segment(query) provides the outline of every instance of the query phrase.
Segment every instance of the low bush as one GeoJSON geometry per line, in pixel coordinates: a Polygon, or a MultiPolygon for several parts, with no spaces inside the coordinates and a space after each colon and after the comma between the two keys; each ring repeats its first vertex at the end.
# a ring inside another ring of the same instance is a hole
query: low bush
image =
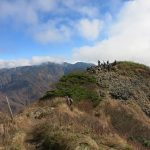
{"type": "Polygon", "coordinates": [[[43,99],[47,99],[55,97],[59,97],[68,96],[72,97],[76,102],[78,102],[82,100],[88,100],[93,102],[94,106],[96,106],[99,102],[101,99],[98,94],[96,90],[97,87],[96,82],[96,78],[94,76],[87,74],[89,73],[83,72],[75,72],[77,73],[72,73],[68,75],[63,76],[57,84],[55,90],[49,91],[41,98],[43,99]]]}
{"type": "Polygon", "coordinates": [[[133,96],[132,89],[130,86],[131,85],[124,84],[120,84],[118,85],[114,85],[111,87],[110,88],[110,93],[113,98],[121,100],[128,100],[132,97],[130,96],[133,96]]]}
{"type": "Polygon", "coordinates": [[[143,143],[144,146],[150,148],[150,140],[144,140],[143,143]]]}

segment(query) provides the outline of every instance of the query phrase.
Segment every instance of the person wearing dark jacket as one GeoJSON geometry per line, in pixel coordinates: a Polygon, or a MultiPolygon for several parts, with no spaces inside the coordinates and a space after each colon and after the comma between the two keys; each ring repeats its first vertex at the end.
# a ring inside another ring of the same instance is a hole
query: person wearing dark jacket
{"type": "Polygon", "coordinates": [[[71,107],[73,103],[73,99],[71,97],[67,96],[66,97],[66,102],[69,107],[71,107]]]}

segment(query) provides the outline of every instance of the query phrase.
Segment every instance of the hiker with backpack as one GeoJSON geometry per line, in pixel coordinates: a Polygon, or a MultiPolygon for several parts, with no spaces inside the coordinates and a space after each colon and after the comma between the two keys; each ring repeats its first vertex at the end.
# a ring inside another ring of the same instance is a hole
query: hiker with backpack
{"type": "Polygon", "coordinates": [[[73,103],[73,99],[71,97],[67,96],[66,97],[66,102],[69,107],[71,107],[73,103]]]}

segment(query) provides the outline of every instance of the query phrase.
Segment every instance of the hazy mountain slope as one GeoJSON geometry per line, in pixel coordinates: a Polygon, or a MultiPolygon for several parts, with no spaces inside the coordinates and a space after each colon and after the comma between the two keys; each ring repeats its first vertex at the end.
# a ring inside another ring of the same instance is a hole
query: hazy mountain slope
{"type": "Polygon", "coordinates": [[[49,63],[45,63],[45,64],[34,66],[19,67],[10,69],[1,69],[0,72],[0,111],[6,111],[6,105],[5,96],[7,95],[9,99],[14,112],[22,108],[26,105],[30,104],[33,101],[38,99],[43,95],[45,91],[52,88],[53,84],[53,83],[57,82],[60,77],[72,71],[77,70],[84,70],[89,66],[91,66],[91,64],[81,63],[72,64],[66,63],[61,64],[49,63]]]}

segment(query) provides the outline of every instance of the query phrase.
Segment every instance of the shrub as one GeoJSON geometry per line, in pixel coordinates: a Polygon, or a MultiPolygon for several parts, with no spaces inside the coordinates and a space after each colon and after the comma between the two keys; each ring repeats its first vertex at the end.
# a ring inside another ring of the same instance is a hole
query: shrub
{"type": "Polygon", "coordinates": [[[110,93],[113,98],[121,100],[128,100],[133,94],[132,95],[132,91],[128,86],[124,85],[120,85],[118,86],[114,86],[110,89],[110,93]]]}
{"type": "Polygon", "coordinates": [[[67,146],[62,142],[61,144],[60,140],[59,142],[56,135],[56,137],[54,136],[47,135],[44,140],[42,144],[42,148],[40,149],[45,150],[45,149],[50,150],[67,150],[67,146]]]}
{"type": "Polygon", "coordinates": [[[144,140],[143,143],[144,146],[150,148],[150,140],[144,140]]]}
{"type": "MultiPolygon", "coordinates": [[[[65,141],[66,139],[62,132],[60,132],[59,128],[58,130],[54,129],[52,124],[51,123],[53,122],[48,122],[51,124],[47,124],[47,122],[43,123],[45,124],[41,124],[39,125],[34,129],[32,135],[33,133],[33,142],[36,146],[37,143],[40,143],[38,148],[41,150],[68,150],[67,146],[67,142],[69,141],[65,141]]],[[[55,124],[57,125],[56,121],[55,124]]]]}
{"type": "Polygon", "coordinates": [[[64,96],[64,92],[63,94],[62,91],[58,90],[53,90],[51,91],[47,91],[46,94],[40,99],[46,99],[58,96],[64,96]]]}
{"type": "Polygon", "coordinates": [[[75,72],[77,73],[72,73],[68,75],[63,76],[60,80],[56,85],[56,89],[51,91],[49,91],[41,98],[44,99],[48,99],[54,97],[60,97],[67,96],[67,95],[71,97],[77,102],[81,101],[82,100],[87,100],[92,101],[95,107],[99,102],[101,99],[96,91],[97,86],[96,83],[96,78],[94,76],[87,74],[89,73],[83,72],[75,72]]]}

